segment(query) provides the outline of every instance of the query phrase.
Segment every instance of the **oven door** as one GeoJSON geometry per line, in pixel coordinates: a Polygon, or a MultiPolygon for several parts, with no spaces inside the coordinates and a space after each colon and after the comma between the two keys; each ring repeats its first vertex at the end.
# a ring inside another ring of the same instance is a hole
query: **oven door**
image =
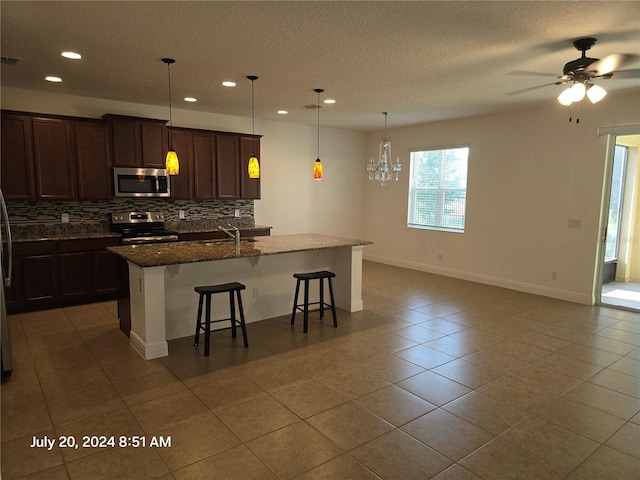
{"type": "Polygon", "coordinates": [[[170,197],[170,180],[165,169],[133,168],[114,167],[114,192],[116,197],[170,197]]]}

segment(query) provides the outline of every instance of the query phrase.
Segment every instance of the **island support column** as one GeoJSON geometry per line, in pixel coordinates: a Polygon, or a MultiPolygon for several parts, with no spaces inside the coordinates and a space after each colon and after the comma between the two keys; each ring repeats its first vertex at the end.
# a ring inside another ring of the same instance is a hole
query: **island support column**
{"type": "Polygon", "coordinates": [[[130,344],[146,360],[167,356],[168,352],[165,329],[165,266],[143,268],[129,262],[130,299],[131,305],[131,321],[130,344]]]}
{"type": "Polygon", "coordinates": [[[334,288],[336,300],[336,306],[350,312],[355,312],[363,310],[362,289],[362,264],[363,246],[354,246],[350,247],[344,247],[335,249],[334,258],[334,272],[337,276],[334,280],[334,288]]]}

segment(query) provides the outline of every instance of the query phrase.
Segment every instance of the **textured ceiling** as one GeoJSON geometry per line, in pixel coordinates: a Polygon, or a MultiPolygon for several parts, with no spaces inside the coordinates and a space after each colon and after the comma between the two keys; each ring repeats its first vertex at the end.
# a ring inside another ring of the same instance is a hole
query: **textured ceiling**
{"type": "MultiPolygon", "coordinates": [[[[251,84],[246,75],[260,76],[255,85],[256,118],[315,124],[317,111],[302,108],[316,102],[315,87],[326,90],[321,99],[332,98],[337,102],[321,110],[321,125],[363,130],[378,129],[385,123],[381,111],[390,111],[389,127],[521,108],[532,104],[551,103],[564,87],[554,85],[511,96],[506,93],[555,81],[565,63],[581,56],[572,46],[572,40],[592,35],[599,41],[587,55],[598,59],[614,52],[637,55],[624,69],[640,68],[640,2],[486,1],[274,2],[161,1],[57,2],[1,1],[1,55],[23,59],[18,66],[2,66],[1,83],[6,86],[156,105],[167,105],[167,68],[161,57],[176,58],[171,70],[173,107],[242,116],[251,115],[251,84]],[[82,53],[81,61],[65,60],[59,54],[66,49],[82,53]],[[64,83],[52,84],[43,80],[46,75],[61,76],[64,83]],[[545,76],[513,75],[522,70],[549,73],[545,76]],[[221,87],[222,80],[235,80],[239,85],[232,89],[221,87]],[[199,98],[194,105],[182,101],[185,95],[199,98]],[[278,108],[291,112],[285,118],[276,114],[278,108]]],[[[640,79],[614,79],[597,82],[613,93],[640,88],[640,79]]]]}

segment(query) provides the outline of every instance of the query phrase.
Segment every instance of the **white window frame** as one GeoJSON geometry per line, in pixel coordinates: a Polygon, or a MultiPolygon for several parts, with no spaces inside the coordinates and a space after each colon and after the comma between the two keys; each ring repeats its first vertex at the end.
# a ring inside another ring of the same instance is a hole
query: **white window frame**
{"type": "Polygon", "coordinates": [[[411,228],[433,230],[456,233],[464,233],[466,222],[466,197],[468,185],[468,166],[470,149],[468,145],[450,147],[412,150],[410,153],[410,165],[408,199],[407,227],[411,228]],[[418,188],[414,186],[414,177],[416,166],[418,160],[417,155],[422,154],[424,152],[441,152],[440,158],[438,184],[437,188],[418,188]],[[457,187],[455,188],[445,186],[446,177],[442,175],[443,172],[442,165],[445,160],[444,153],[451,150],[466,150],[466,160],[465,169],[464,188],[457,187]],[[417,221],[417,194],[421,191],[429,190],[436,193],[436,197],[434,205],[435,209],[433,213],[433,221],[428,223],[417,221]],[[446,198],[447,194],[457,194],[463,193],[464,197],[464,202],[462,206],[462,212],[456,215],[462,217],[462,224],[458,226],[447,225],[447,217],[445,211],[446,198]]]}

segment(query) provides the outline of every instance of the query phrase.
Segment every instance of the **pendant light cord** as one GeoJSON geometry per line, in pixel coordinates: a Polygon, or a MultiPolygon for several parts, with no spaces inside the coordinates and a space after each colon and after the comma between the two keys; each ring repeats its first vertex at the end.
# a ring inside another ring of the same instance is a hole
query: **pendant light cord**
{"type": "Polygon", "coordinates": [[[170,144],[168,149],[173,150],[172,139],[172,103],[171,84],[171,80],[170,65],[176,61],[171,58],[163,58],[162,61],[167,64],[168,72],[168,77],[169,99],[170,119],[169,134],[170,132],[169,141],[170,144]]]}
{"type": "Polygon", "coordinates": [[[322,90],[318,89],[317,90],[317,136],[318,140],[317,145],[317,157],[319,160],[320,140],[320,126],[319,122],[320,110],[321,107],[320,102],[320,94],[322,90]]]}

